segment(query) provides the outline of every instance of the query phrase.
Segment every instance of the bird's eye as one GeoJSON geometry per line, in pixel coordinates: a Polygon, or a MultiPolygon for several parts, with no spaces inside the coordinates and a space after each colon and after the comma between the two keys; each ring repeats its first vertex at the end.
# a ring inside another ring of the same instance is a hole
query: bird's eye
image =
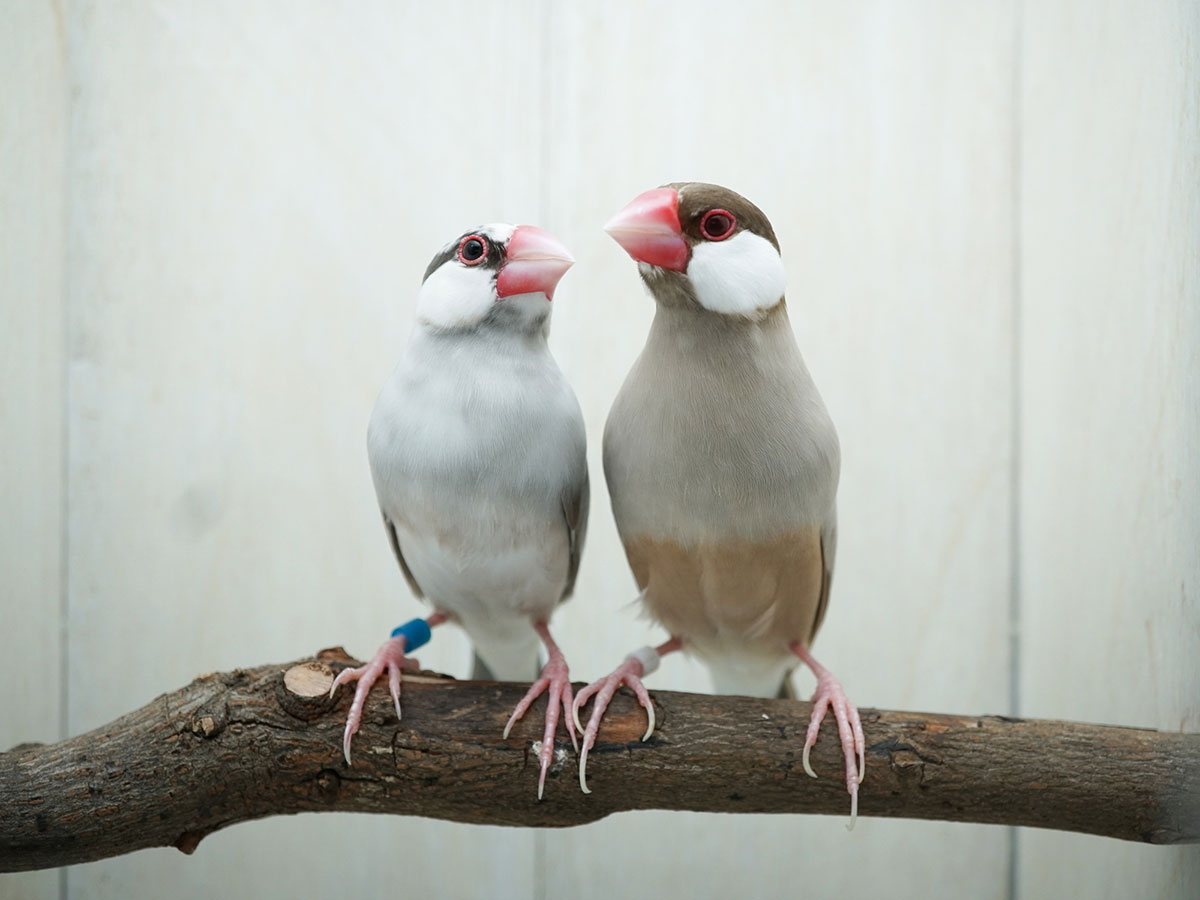
{"type": "Polygon", "coordinates": [[[486,246],[483,239],[477,235],[471,235],[461,240],[458,250],[458,258],[464,264],[470,266],[479,264],[486,256],[486,246]]]}
{"type": "Polygon", "coordinates": [[[736,218],[729,212],[720,208],[710,210],[701,218],[700,229],[705,238],[714,241],[720,241],[729,237],[733,232],[736,226],[736,218]]]}

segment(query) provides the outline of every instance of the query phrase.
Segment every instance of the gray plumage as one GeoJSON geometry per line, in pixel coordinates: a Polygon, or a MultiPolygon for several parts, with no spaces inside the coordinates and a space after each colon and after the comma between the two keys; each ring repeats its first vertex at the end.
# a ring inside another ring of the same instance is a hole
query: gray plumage
{"type": "MultiPolygon", "coordinates": [[[[377,399],[368,428],[368,455],[378,500],[396,557],[414,593],[462,624],[490,673],[504,680],[527,680],[534,672],[538,639],[530,624],[549,615],[572,590],[585,538],[589,496],[584,425],[578,402],[547,346],[549,303],[542,294],[517,296],[481,308],[477,316],[444,313],[435,283],[426,293],[435,298],[421,307],[407,350],[377,399]]],[[[444,262],[445,278],[495,278],[482,267],[469,271],[456,266],[450,254],[444,262]]],[[[427,280],[443,277],[432,266],[427,280]]]]}

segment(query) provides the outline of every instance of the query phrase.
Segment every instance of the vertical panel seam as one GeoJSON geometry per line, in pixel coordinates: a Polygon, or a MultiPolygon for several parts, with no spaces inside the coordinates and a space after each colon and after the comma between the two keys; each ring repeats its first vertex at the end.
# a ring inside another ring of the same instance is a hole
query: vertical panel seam
{"type": "MultiPolygon", "coordinates": [[[[1010,304],[1010,459],[1009,482],[1009,586],[1008,608],[1009,672],[1008,696],[1009,714],[1014,717],[1020,715],[1021,673],[1021,564],[1022,512],[1021,497],[1023,417],[1022,388],[1022,246],[1022,113],[1022,22],[1023,2],[1016,0],[1013,7],[1011,55],[1011,79],[1010,264],[1011,291],[1010,304]]],[[[1016,900],[1019,889],[1019,829],[1009,826],[1007,836],[1007,897],[1016,900]]]]}
{"type": "MultiPolygon", "coordinates": [[[[59,539],[59,705],[59,738],[66,739],[69,735],[69,674],[70,526],[70,358],[72,271],[71,252],[73,203],[71,170],[74,141],[74,55],[71,51],[71,6],[55,3],[55,13],[59,20],[63,74],[62,89],[64,93],[62,109],[63,121],[60,182],[62,193],[60,202],[61,246],[59,263],[61,267],[60,302],[60,393],[59,450],[60,454],[59,539]]],[[[69,900],[68,868],[61,867],[58,876],[58,893],[60,900],[69,900]]]]}
{"type": "MultiPolygon", "coordinates": [[[[540,157],[537,172],[536,224],[543,227],[555,227],[553,223],[547,221],[550,192],[549,178],[550,158],[549,99],[548,76],[552,63],[551,26],[554,4],[551,0],[536,0],[532,11],[538,18],[537,88],[538,96],[538,114],[536,139],[540,157]]],[[[545,829],[534,829],[533,834],[533,849],[532,860],[533,868],[532,891],[534,900],[545,900],[548,888],[546,865],[548,857],[545,829]]]]}

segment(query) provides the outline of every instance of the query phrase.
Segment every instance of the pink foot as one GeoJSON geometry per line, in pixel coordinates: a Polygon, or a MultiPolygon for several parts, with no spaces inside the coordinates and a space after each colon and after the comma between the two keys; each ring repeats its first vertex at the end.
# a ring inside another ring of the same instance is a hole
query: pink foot
{"type": "Polygon", "coordinates": [[[817,777],[809,761],[810,750],[817,740],[820,727],[829,707],[833,708],[844,755],[846,784],[851,798],[851,819],[847,830],[853,829],[857,817],[858,789],[865,775],[865,739],[859,714],[832,673],[819,664],[798,641],[790,647],[816,675],[818,684],[812,698],[814,706],[806,734],[802,757],[803,770],[811,777],[817,777]]]}
{"type": "Polygon", "coordinates": [[[646,668],[638,658],[629,657],[609,675],[587,686],[576,696],[572,709],[572,714],[576,726],[582,734],[582,748],[579,765],[579,780],[582,793],[591,793],[586,783],[586,765],[589,749],[594,745],[601,719],[617,689],[624,683],[633,689],[640,704],[646,709],[648,717],[648,727],[642,739],[647,741],[655,729],[655,717],[654,706],[641,680],[646,668]],[[578,712],[594,694],[596,698],[586,730],[581,724],[578,712]]]}
{"type": "Polygon", "coordinates": [[[557,646],[551,646],[549,658],[538,680],[534,682],[514,710],[504,729],[503,736],[507,738],[513,726],[525,713],[537,698],[549,688],[549,695],[545,718],[545,726],[539,752],[540,770],[538,785],[538,800],[542,800],[546,777],[553,757],[555,737],[561,713],[566,715],[566,727],[574,748],[579,751],[571,716],[573,696],[568,667],[563,655],[557,646]]]}
{"type": "Polygon", "coordinates": [[[351,764],[350,750],[352,737],[359,730],[364,704],[372,686],[386,668],[390,692],[394,702],[397,719],[401,719],[400,695],[401,669],[417,669],[416,659],[405,658],[405,638],[396,636],[385,642],[368,664],[358,667],[345,669],[338,674],[331,687],[330,696],[334,695],[340,685],[354,681],[358,682],[346,723],[343,741],[343,749],[347,765],[351,764]]]}

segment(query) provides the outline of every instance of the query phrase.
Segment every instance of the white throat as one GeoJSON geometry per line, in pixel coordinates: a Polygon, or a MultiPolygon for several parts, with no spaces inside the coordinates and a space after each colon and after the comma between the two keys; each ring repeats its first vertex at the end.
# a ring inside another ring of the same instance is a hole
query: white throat
{"type": "Polygon", "coordinates": [[[452,260],[433,272],[421,287],[417,300],[417,318],[419,322],[441,329],[470,327],[482,321],[496,300],[494,285],[494,272],[479,267],[467,268],[452,260]]]}
{"type": "Polygon", "coordinates": [[[779,253],[769,241],[752,232],[744,230],[726,241],[698,243],[693,249],[687,272],[697,299],[707,309],[720,314],[754,317],[777,304],[785,292],[786,275],[779,253]]]}

